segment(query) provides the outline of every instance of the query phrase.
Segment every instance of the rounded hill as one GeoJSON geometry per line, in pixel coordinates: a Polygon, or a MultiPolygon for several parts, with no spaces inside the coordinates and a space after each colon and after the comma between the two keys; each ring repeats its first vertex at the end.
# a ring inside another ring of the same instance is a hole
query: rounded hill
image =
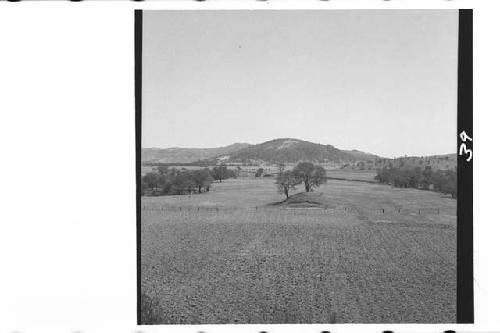
{"type": "Polygon", "coordinates": [[[333,162],[337,163],[346,162],[352,162],[357,159],[350,154],[334,147],[330,145],[323,145],[291,138],[280,138],[244,148],[224,156],[225,162],[240,162],[265,161],[271,163],[296,163],[301,161],[322,162],[333,162]]]}

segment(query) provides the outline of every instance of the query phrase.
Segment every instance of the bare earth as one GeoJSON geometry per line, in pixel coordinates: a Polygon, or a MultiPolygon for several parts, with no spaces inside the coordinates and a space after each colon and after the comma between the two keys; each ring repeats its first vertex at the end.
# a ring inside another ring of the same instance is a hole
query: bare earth
{"type": "Polygon", "coordinates": [[[164,323],[394,323],[409,322],[448,323],[455,322],[456,284],[456,201],[437,193],[412,189],[396,189],[389,186],[352,181],[331,180],[311,195],[321,204],[320,208],[298,207],[291,205],[269,205],[285,199],[277,193],[272,179],[254,179],[248,178],[214,183],[213,191],[199,195],[183,196],[142,197],[141,291],[158,302],[164,323]]]}

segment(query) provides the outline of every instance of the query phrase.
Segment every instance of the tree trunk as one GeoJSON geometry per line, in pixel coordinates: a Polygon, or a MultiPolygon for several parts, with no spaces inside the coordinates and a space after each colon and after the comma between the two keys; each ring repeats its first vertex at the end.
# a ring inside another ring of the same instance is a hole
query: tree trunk
{"type": "Polygon", "coordinates": [[[202,185],[199,185],[198,188],[198,193],[199,193],[203,192],[201,191],[202,187],[202,185]]]}
{"type": "Polygon", "coordinates": [[[285,196],[286,194],[286,198],[287,200],[289,196],[288,189],[285,188],[284,191],[285,196]]]}

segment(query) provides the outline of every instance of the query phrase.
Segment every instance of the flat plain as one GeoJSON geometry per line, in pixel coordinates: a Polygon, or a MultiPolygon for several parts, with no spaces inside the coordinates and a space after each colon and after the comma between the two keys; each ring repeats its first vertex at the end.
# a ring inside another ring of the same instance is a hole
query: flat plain
{"type": "MultiPolygon", "coordinates": [[[[271,178],[238,178],[215,183],[211,192],[193,195],[142,197],[141,214],[141,292],[156,303],[163,324],[261,323],[450,323],[456,320],[456,201],[439,193],[412,189],[400,189],[387,186],[356,181],[330,180],[312,193],[298,194],[288,204],[280,204],[285,197],[278,194],[271,178]]],[[[304,191],[299,185],[294,194],[304,191]]]]}

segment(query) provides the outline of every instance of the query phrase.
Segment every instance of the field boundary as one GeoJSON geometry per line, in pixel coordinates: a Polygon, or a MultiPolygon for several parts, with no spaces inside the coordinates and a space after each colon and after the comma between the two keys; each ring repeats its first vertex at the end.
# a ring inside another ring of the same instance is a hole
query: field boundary
{"type": "MultiPolygon", "coordinates": [[[[148,211],[182,211],[186,212],[190,211],[223,212],[234,211],[238,210],[243,211],[259,211],[280,209],[281,210],[299,210],[334,211],[336,212],[341,211],[351,213],[361,213],[361,211],[355,208],[347,206],[327,207],[281,207],[279,208],[262,206],[258,206],[250,208],[248,207],[244,208],[240,207],[225,207],[213,206],[209,207],[195,206],[179,206],[175,207],[171,206],[159,207],[149,207],[145,205],[141,205],[141,210],[148,211]]],[[[365,212],[377,213],[380,215],[390,214],[413,215],[442,215],[443,211],[441,207],[421,209],[391,208],[387,208],[382,208],[369,210],[364,209],[365,212]]]]}

